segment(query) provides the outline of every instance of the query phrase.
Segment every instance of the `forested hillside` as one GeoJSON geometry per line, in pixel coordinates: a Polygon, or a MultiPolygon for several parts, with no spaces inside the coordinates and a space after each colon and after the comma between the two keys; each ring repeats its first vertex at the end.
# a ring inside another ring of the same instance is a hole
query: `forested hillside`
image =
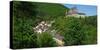
{"type": "Polygon", "coordinates": [[[11,36],[13,37],[12,40],[12,44],[13,44],[12,48],[16,49],[17,48],[32,48],[47,47],[54,47],[58,46],[58,45],[49,31],[50,31],[50,30],[55,29],[60,35],[64,37],[63,39],[64,43],[63,47],[64,46],[75,45],[81,45],[92,44],[96,44],[97,42],[97,16],[92,16],[83,18],[67,17],[65,19],[65,14],[66,10],[69,10],[69,8],[65,7],[64,6],[60,4],[46,3],[29,2],[23,2],[13,1],[15,2],[10,2],[14,5],[12,6],[11,7],[13,11],[11,12],[13,12],[11,16],[13,16],[10,18],[13,18],[12,28],[12,32],[13,32],[11,36]],[[47,32],[44,32],[40,34],[37,33],[32,29],[37,26],[41,21],[55,21],[47,32]]]}

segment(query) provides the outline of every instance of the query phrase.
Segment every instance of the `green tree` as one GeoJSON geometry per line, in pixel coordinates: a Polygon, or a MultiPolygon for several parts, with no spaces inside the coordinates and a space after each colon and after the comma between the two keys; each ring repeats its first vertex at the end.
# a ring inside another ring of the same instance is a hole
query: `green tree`
{"type": "Polygon", "coordinates": [[[13,10],[13,15],[19,17],[29,17],[36,16],[36,12],[37,13],[35,9],[38,7],[30,2],[22,2],[14,1],[13,3],[12,1],[13,8],[12,6],[13,10]]]}
{"type": "Polygon", "coordinates": [[[83,43],[81,42],[84,38],[85,36],[83,32],[80,30],[82,29],[81,26],[82,26],[81,23],[78,18],[70,17],[72,18],[68,18],[68,21],[66,23],[67,26],[66,27],[65,34],[64,32],[64,37],[65,45],[79,45],[83,43]]]}
{"type": "Polygon", "coordinates": [[[38,47],[52,47],[57,46],[56,42],[54,41],[52,35],[48,33],[45,32],[41,34],[37,34],[37,43],[38,47]]]}

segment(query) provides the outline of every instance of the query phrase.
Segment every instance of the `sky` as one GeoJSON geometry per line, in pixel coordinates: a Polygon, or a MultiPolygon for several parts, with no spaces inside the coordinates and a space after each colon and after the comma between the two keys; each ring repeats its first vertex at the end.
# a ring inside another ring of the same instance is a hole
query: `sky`
{"type": "Polygon", "coordinates": [[[69,4],[64,4],[64,6],[69,8],[76,7],[77,7],[78,11],[82,13],[84,13],[88,16],[97,15],[97,6],[87,5],[81,5],[69,4]]]}

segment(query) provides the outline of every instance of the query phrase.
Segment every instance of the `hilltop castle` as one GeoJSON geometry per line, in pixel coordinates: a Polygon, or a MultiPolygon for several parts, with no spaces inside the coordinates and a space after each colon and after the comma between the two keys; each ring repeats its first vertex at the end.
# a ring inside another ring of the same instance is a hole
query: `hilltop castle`
{"type": "Polygon", "coordinates": [[[66,15],[68,16],[79,17],[86,17],[86,14],[84,13],[79,12],[77,8],[78,7],[73,7],[68,11],[66,11],[66,15]]]}

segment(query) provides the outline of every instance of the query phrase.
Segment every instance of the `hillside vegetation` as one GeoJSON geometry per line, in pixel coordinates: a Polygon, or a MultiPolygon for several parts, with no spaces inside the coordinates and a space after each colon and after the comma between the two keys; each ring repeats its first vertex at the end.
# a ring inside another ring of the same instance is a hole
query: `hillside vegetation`
{"type": "Polygon", "coordinates": [[[64,6],[60,4],[43,3],[39,3],[25,2],[21,2],[15,1],[10,3],[12,3],[13,4],[12,9],[13,7],[13,13],[11,18],[13,18],[12,29],[13,29],[12,32],[13,30],[12,38],[13,36],[12,40],[12,44],[13,44],[12,48],[16,49],[17,48],[32,48],[47,47],[56,47],[57,45],[57,44],[54,40],[52,35],[50,35],[50,32],[44,32],[41,34],[36,34],[38,33],[34,32],[33,27],[37,26],[41,21],[50,21],[54,20],[55,21],[52,25],[51,29],[55,29],[56,30],[64,37],[63,41],[65,42],[64,45],[64,46],[75,45],[81,45],[92,44],[96,44],[97,42],[97,16],[94,16],[82,18],[80,17],[81,18],[69,17],[65,18],[65,11],[68,10],[69,10],[69,8],[65,8],[64,6]]]}

